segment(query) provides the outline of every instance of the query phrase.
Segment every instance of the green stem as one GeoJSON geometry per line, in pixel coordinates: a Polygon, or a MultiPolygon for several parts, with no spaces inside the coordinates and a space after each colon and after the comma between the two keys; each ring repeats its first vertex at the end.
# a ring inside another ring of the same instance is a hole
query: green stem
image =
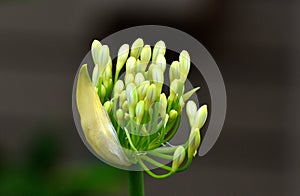
{"type": "Polygon", "coordinates": [[[143,171],[129,171],[129,196],[144,196],[144,186],[143,171]]]}

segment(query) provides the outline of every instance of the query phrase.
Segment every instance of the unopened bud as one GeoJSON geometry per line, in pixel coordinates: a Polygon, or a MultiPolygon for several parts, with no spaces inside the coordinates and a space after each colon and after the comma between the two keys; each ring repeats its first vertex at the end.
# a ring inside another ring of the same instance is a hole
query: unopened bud
{"type": "Polygon", "coordinates": [[[170,67],[169,74],[170,79],[171,83],[174,79],[180,79],[180,69],[179,62],[177,61],[173,61],[170,67]]]}
{"type": "Polygon", "coordinates": [[[158,56],[158,54],[160,54],[165,55],[166,49],[165,43],[164,42],[160,40],[160,41],[157,42],[154,47],[152,57],[152,61],[155,62],[158,56]]]}
{"type": "Polygon", "coordinates": [[[173,172],[177,172],[176,171],[182,163],[184,161],[186,152],[185,151],[184,147],[182,146],[178,146],[175,151],[173,156],[172,169],[173,172]]]}
{"type": "Polygon", "coordinates": [[[166,115],[167,103],[167,99],[165,94],[163,92],[161,95],[160,93],[159,108],[159,112],[162,118],[164,118],[166,115]]]}
{"type": "Polygon", "coordinates": [[[129,52],[129,45],[127,44],[123,44],[120,48],[118,52],[118,55],[116,67],[117,72],[119,72],[121,70],[125,63],[127,59],[129,52]]]}
{"type": "Polygon", "coordinates": [[[137,59],[140,55],[143,47],[144,45],[144,43],[142,39],[141,38],[137,38],[139,39],[135,40],[131,47],[131,49],[130,56],[131,56],[137,59]]]}
{"type": "Polygon", "coordinates": [[[122,80],[118,80],[115,84],[114,89],[114,96],[120,96],[121,93],[124,89],[124,82],[122,80]]]}
{"type": "Polygon", "coordinates": [[[106,101],[103,106],[104,106],[105,109],[107,113],[110,113],[112,108],[112,102],[110,101],[106,101]]]}
{"type": "Polygon", "coordinates": [[[142,50],[141,52],[141,56],[140,58],[142,63],[148,63],[150,61],[151,57],[151,47],[149,45],[145,45],[142,50]]]}
{"type": "Polygon", "coordinates": [[[135,83],[138,87],[143,81],[144,83],[145,79],[142,73],[137,73],[135,76],[135,83]]]}
{"type": "Polygon", "coordinates": [[[187,102],[186,107],[186,111],[189,121],[191,127],[193,126],[193,122],[197,111],[197,106],[195,102],[191,100],[187,102]]]}
{"type": "Polygon", "coordinates": [[[151,84],[148,88],[146,95],[147,99],[150,103],[152,103],[156,100],[157,96],[156,86],[153,84],[151,84]]]}
{"type": "Polygon", "coordinates": [[[189,141],[188,154],[188,158],[191,158],[196,155],[198,147],[199,147],[201,140],[199,129],[200,128],[194,128],[194,130],[193,128],[189,137],[189,141]]]}
{"type": "Polygon", "coordinates": [[[126,73],[135,73],[136,69],[136,60],[135,58],[131,56],[132,57],[129,57],[126,63],[126,73]]]}
{"type": "Polygon", "coordinates": [[[187,51],[183,50],[180,54],[179,59],[180,65],[180,69],[182,74],[181,75],[181,80],[185,81],[186,77],[187,78],[190,68],[190,57],[187,51]]]}
{"type": "Polygon", "coordinates": [[[131,73],[126,73],[125,78],[125,84],[126,86],[131,83],[133,83],[135,79],[134,80],[134,75],[131,73]]]}
{"type": "Polygon", "coordinates": [[[171,110],[169,113],[169,119],[172,120],[176,119],[178,115],[178,112],[175,110],[171,110]]]}
{"type": "Polygon", "coordinates": [[[194,118],[193,124],[192,128],[193,127],[201,129],[203,126],[207,118],[208,113],[207,109],[207,105],[204,105],[200,107],[197,112],[194,118]]]}
{"type": "Polygon", "coordinates": [[[136,106],[136,112],[137,124],[141,124],[143,118],[145,107],[145,102],[142,100],[138,102],[136,106]]]}

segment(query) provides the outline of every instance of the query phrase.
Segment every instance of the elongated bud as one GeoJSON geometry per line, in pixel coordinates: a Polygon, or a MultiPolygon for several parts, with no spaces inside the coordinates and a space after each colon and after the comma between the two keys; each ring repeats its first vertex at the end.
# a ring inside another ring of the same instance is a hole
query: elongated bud
{"type": "Polygon", "coordinates": [[[187,101],[196,91],[200,89],[200,87],[197,87],[189,91],[182,96],[184,101],[187,101]]]}
{"type": "Polygon", "coordinates": [[[155,62],[157,58],[158,54],[160,54],[165,55],[166,49],[165,43],[161,40],[157,42],[154,47],[152,57],[152,61],[155,62]]]}
{"type": "Polygon", "coordinates": [[[126,99],[127,101],[126,90],[123,90],[120,95],[119,100],[119,105],[122,106],[122,104],[123,104],[126,99]]]}
{"type": "MultiPolygon", "coordinates": [[[[108,65],[106,66],[103,78],[103,81],[108,80],[112,78],[112,64],[108,63],[108,65]]],[[[110,57],[109,56],[109,61],[111,61],[110,57]]]]}
{"type": "Polygon", "coordinates": [[[173,61],[170,67],[169,73],[170,81],[171,82],[175,79],[180,79],[180,69],[179,62],[177,61],[173,61]]]}
{"type": "Polygon", "coordinates": [[[124,112],[127,112],[129,110],[128,101],[125,100],[122,105],[121,107],[124,112]]]}
{"type": "Polygon", "coordinates": [[[136,59],[133,57],[129,57],[126,63],[126,73],[135,73],[136,69],[136,59]]]}
{"type": "Polygon", "coordinates": [[[170,87],[170,95],[175,94],[175,95],[178,94],[179,86],[179,81],[180,80],[176,79],[172,81],[170,87]]]}
{"type": "Polygon", "coordinates": [[[109,49],[107,45],[103,45],[100,49],[100,53],[99,53],[97,61],[98,63],[99,69],[99,73],[100,77],[101,77],[106,67],[106,66],[109,62],[110,57],[109,50],[109,49]]]}
{"type": "Polygon", "coordinates": [[[151,47],[149,45],[145,45],[142,50],[141,52],[141,56],[140,58],[142,63],[148,63],[150,61],[151,57],[151,47]]]}
{"type": "Polygon", "coordinates": [[[116,112],[116,116],[118,124],[119,124],[121,127],[123,123],[124,113],[122,109],[118,109],[116,112]]]}
{"type": "Polygon", "coordinates": [[[165,94],[163,92],[161,95],[160,93],[159,108],[159,112],[162,118],[164,118],[166,115],[167,103],[167,99],[165,94]]]}
{"type": "Polygon", "coordinates": [[[130,55],[131,56],[137,59],[140,55],[143,47],[144,45],[144,43],[142,39],[140,38],[137,39],[137,41],[136,39],[132,45],[130,55]]]}
{"type": "Polygon", "coordinates": [[[118,55],[116,67],[116,71],[119,72],[121,70],[125,63],[127,59],[129,52],[129,45],[127,44],[123,44],[120,48],[118,52],[118,55]]]}
{"type": "Polygon", "coordinates": [[[184,161],[186,153],[184,147],[182,146],[178,146],[175,151],[173,156],[172,169],[173,172],[177,172],[176,171],[182,163],[184,161]]]}
{"type": "Polygon", "coordinates": [[[201,140],[199,129],[200,128],[194,128],[194,130],[193,128],[189,137],[189,141],[188,154],[188,158],[191,158],[195,156],[197,152],[197,150],[200,144],[201,140]]]}
{"type": "Polygon", "coordinates": [[[149,85],[150,87],[150,83],[149,81],[145,81],[139,85],[138,88],[138,96],[140,100],[143,100],[145,98],[149,85]]]}
{"type": "Polygon", "coordinates": [[[155,100],[156,100],[157,96],[156,86],[153,84],[151,84],[148,88],[146,95],[147,100],[152,104],[155,100]]]}
{"type": "Polygon", "coordinates": [[[104,85],[102,84],[100,88],[100,97],[102,101],[106,95],[106,89],[104,85]]]}
{"type": "Polygon", "coordinates": [[[195,102],[191,100],[187,102],[186,107],[186,111],[189,121],[189,123],[191,127],[193,126],[193,122],[197,111],[197,106],[195,102]]]}
{"type": "Polygon", "coordinates": [[[142,73],[137,73],[135,76],[135,80],[134,81],[137,86],[138,86],[145,81],[145,79],[142,73]]]}
{"type": "Polygon", "coordinates": [[[163,72],[165,71],[166,67],[166,60],[164,56],[165,55],[159,54],[158,55],[156,59],[156,62],[155,63],[160,67],[163,72]]]}
{"type": "Polygon", "coordinates": [[[112,106],[112,102],[110,101],[106,101],[103,106],[104,106],[104,108],[108,114],[111,112],[112,106]]]}
{"type": "Polygon", "coordinates": [[[91,52],[93,60],[95,65],[100,63],[98,63],[98,58],[100,51],[100,47],[101,49],[102,45],[98,40],[94,40],[92,43],[91,48],[91,52]]]}
{"type": "Polygon", "coordinates": [[[156,67],[155,67],[151,69],[151,77],[153,81],[157,84],[161,84],[161,86],[164,82],[164,78],[163,71],[160,69],[156,67]]]}
{"type": "Polygon", "coordinates": [[[148,63],[146,62],[142,62],[142,61],[138,59],[136,62],[136,71],[139,72],[144,73],[146,70],[148,63]]]}
{"type": "Polygon", "coordinates": [[[181,80],[185,81],[186,77],[187,78],[190,68],[190,57],[187,51],[183,50],[180,54],[179,59],[180,64],[181,76],[181,80]]]}
{"type": "Polygon", "coordinates": [[[130,83],[126,88],[126,94],[129,107],[135,107],[136,103],[137,105],[138,100],[138,96],[136,87],[134,83],[130,83]]]}
{"type": "Polygon", "coordinates": [[[201,129],[203,126],[207,118],[208,113],[207,110],[207,105],[204,105],[200,107],[197,112],[194,118],[193,124],[192,128],[193,127],[201,129]]]}
{"type": "Polygon", "coordinates": [[[126,86],[131,83],[133,83],[135,79],[133,74],[131,73],[126,73],[125,78],[125,84],[126,86]]]}
{"type": "Polygon", "coordinates": [[[177,118],[178,114],[179,113],[175,110],[171,110],[169,113],[169,119],[171,120],[175,120],[177,118]]]}
{"type": "Polygon", "coordinates": [[[137,124],[141,124],[143,118],[145,107],[145,102],[142,100],[138,102],[136,106],[136,112],[137,124]]]}
{"type": "Polygon", "coordinates": [[[122,80],[118,80],[115,84],[114,89],[114,96],[120,96],[121,93],[124,89],[124,82],[122,80]]]}

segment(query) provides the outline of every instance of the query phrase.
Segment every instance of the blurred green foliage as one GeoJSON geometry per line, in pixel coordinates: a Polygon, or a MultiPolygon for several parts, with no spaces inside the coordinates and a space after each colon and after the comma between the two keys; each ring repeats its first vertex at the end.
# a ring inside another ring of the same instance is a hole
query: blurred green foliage
{"type": "Polygon", "coordinates": [[[116,169],[109,166],[96,159],[92,160],[84,160],[79,163],[68,164],[62,162],[61,157],[64,150],[64,144],[59,136],[59,130],[47,125],[38,128],[30,139],[26,148],[23,161],[16,163],[9,160],[4,162],[3,156],[1,156],[0,167],[0,195],[106,195],[124,195],[124,192],[127,192],[127,172],[116,169]]]}

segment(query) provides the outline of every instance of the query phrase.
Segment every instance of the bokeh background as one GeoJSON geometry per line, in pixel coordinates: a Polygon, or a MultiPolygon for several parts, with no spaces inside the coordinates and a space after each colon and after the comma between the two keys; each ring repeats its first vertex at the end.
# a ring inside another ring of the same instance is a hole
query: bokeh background
{"type": "Polygon", "coordinates": [[[102,1],[68,0],[64,1],[52,0],[1,0],[0,5],[0,126],[0,195],[127,195],[127,173],[104,165],[89,152],[80,139],[73,122],[71,102],[73,80],[81,60],[88,51],[91,41],[96,38],[101,39],[110,34],[127,27],[138,25],[153,24],[171,26],[191,34],[205,46],[218,64],[226,85],[228,100],[228,111],[223,131],[214,147],[206,156],[195,159],[189,170],[163,180],[158,180],[145,176],[146,195],[300,195],[300,141],[299,107],[300,93],[300,2],[296,0],[202,0],[102,1]]]}

